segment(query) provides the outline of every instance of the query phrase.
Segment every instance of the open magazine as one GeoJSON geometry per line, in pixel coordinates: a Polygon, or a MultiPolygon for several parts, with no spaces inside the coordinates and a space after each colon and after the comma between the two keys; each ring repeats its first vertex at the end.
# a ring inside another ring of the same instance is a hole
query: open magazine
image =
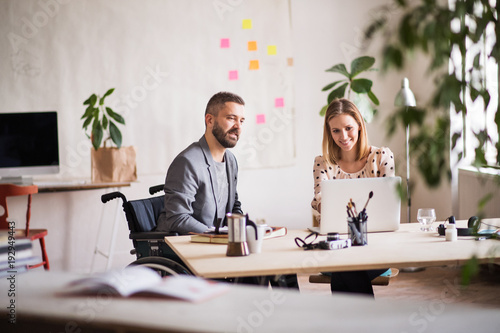
{"type": "Polygon", "coordinates": [[[229,284],[209,280],[189,275],[180,275],[168,276],[163,278],[157,273],[151,269],[144,266],[129,266],[121,270],[112,270],[76,280],[71,282],[61,290],[61,294],[77,295],[100,294],[106,294],[126,297],[133,296],[155,296],[170,297],[192,302],[199,302],[216,296],[228,291],[230,287],[229,284]]]}

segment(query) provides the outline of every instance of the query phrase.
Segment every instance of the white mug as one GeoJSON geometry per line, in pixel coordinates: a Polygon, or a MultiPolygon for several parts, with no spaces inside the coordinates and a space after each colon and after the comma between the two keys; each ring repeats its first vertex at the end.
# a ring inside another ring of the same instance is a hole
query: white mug
{"type": "Polygon", "coordinates": [[[269,231],[272,231],[272,228],[266,225],[258,224],[256,224],[257,228],[258,229],[255,229],[251,226],[247,226],[246,230],[247,234],[247,242],[250,254],[251,253],[260,253],[262,250],[262,244],[264,239],[264,235],[269,231]],[[255,230],[257,230],[257,235],[255,234],[255,230]]]}

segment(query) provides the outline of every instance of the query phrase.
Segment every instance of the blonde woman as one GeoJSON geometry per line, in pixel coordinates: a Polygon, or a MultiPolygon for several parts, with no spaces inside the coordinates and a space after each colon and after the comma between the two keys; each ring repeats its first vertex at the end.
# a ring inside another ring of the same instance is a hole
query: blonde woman
{"type": "MultiPolygon", "coordinates": [[[[393,152],[385,146],[380,148],[369,145],[365,122],[360,112],[354,103],[346,99],[336,99],[329,104],[325,115],[322,150],[324,155],[315,157],[313,170],[314,180],[314,197],[311,204],[315,218],[321,223],[321,184],[322,180],[339,179],[348,179],[374,177],[395,177],[395,166],[393,152]]],[[[372,271],[364,271],[332,273],[331,292],[351,292],[369,294],[373,295],[371,280],[387,270],[374,270],[372,271]]]]}

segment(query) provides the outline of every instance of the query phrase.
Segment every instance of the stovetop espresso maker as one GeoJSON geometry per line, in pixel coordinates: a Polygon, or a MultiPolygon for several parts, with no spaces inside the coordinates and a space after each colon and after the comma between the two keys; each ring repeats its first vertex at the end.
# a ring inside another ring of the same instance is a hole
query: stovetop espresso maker
{"type": "Polygon", "coordinates": [[[249,255],[249,251],[246,239],[246,226],[248,225],[252,226],[256,230],[255,234],[257,235],[257,227],[255,223],[247,219],[247,216],[240,214],[227,213],[226,217],[227,221],[228,229],[228,245],[226,255],[229,256],[245,256],[249,255]]]}

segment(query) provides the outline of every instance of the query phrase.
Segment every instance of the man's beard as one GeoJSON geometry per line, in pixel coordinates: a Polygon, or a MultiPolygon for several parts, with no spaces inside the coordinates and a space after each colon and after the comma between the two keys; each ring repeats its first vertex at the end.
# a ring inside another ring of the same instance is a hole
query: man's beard
{"type": "Polygon", "coordinates": [[[233,129],[226,132],[224,132],[222,128],[219,125],[217,121],[215,121],[213,129],[212,128],[212,133],[219,143],[225,148],[233,148],[236,144],[238,140],[239,136],[238,131],[237,129],[233,129]],[[230,133],[235,133],[237,136],[236,140],[230,139],[226,136],[230,133]]]}

